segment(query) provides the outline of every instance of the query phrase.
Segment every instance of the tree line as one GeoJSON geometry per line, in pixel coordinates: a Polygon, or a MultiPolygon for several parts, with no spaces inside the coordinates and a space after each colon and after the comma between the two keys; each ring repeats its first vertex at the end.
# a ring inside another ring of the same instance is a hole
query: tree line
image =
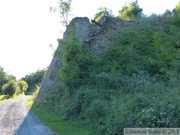
{"type": "Polygon", "coordinates": [[[40,70],[36,70],[38,71],[29,74],[22,78],[18,81],[15,76],[11,75],[4,71],[4,68],[0,66],[0,95],[4,95],[8,98],[10,98],[18,95],[25,94],[31,94],[35,91],[37,86],[40,86],[41,83],[43,78],[46,71],[46,69],[40,70]]]}
{"type": "MultiPolygon", "coordinates": [[[[138,1],[139,0],[136,0],[123,6],[121,10],[119,10],[119,15],[116,17],[126,20],[134,20],[139,19],[143,17],[145,17],[147,16],[143,14],[143,9],[139,6],[138,1]]],[[[58,11],[60,15],[60,23],[65,26],[68,26],[70,21],[70,19],[69,21],[71,15],[72,9],[72,0],[59,0],[58,5],[57,7],[50,7],[50,11],[58,11]]],[[[112,12],[112,10],[105,7],[100,7],[97,9],[97,13],[94,16],[94,20],[99,21],[102,16],[108,16],[115,17],[112,12]]],[[[171,11],[167,9],[163,15],[166,16],[179,16],[180,6],[180,1],[175,8],[171,11]]],[[[177,22],[178,24],[178,20],[176,20],[177,22]]]]}
{"type": "Polygon", "coordinates": [[[15,76],[11,75],[10,75],[3,70],[5,69],[0,66],[0,95],[7,95],[9,97],[13,97],[18,95],[23,94],[25,93],[28,87],[28,84],[23,80],[17,81],[15,76]]]}

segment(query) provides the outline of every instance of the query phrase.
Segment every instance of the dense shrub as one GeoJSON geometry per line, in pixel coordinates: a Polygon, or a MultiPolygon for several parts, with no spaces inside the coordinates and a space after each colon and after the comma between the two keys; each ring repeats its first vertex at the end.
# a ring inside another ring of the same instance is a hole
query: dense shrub
{"type": "Polygon", "coordinates": [[[85,113],[85,117],[86,121],[89,121],[87,122],[92,124],[93,122],[93,126],[98,127],[103,127],[105,125],[106,121],[106,117],[109,113],[109,107],[107,103],[107,101],[101,100],[95,100],[90,104],[89,108],[88,106],[85,113]]]}
{"type": "Polygon", "coordinates": [[[159,95],[157,94],[148,94],[136,93],[134,94],[124,95],[124,97],[121,96],[121,99],[116,99],[118,103],[114,104],[115,106],[110,109],[111,111],[108,116],[106,114],[107,120],[105,127],[102,131],[105,130],[104,132],[105,132],[111,135],[115,134],[119,135],[123,134],[123,128],[128,127],[132,127],[130,128],[137,127],[145,128],[148,127],[153,128],[153,127],[157,128],[170,127],[177,127],[179,123],[180,116],[179,115],[180,109],[179,105],[174,102],[179,102],[179,97],[174,95],[173,93],[171,96],[164,94],[159,95]],[[169,97],[173,96],[172,95],[175,96],[173,99],[169,97]],[[119,103],[124,103],[122,104],[119,103]]]}
{"type": "Polygon", "coordinates": [[[82,47],[82,46],[80,43],[79,39],[76,34],[75,31],[75,27],[76,27],[74,23],[72,23],[71,26],[71,37],[65,42],[61,40],[59,40],[59,44],[61,45],[63,51],[61,52],[61,56],[63,67],[60,69],[59,74],[59,80],[61,81],[62,87],[64,87],[69,95],[73,94],[72,93],[72,89],[78,88],[80,86],[86,83],[86,80],[89,76],[89,74],[91,70],[91,66],[94,62],[92,57],[94,56],[89,52],[89,51],[82,47]]]}
{"type": "Polygon", "coordinates": [[[5,69],[0,66],[0,94],[3,94],[3,85],[5,85],[10,81],[16,81],[16,78],[12,75],[10,75],[3,70],[5,69]]]}
{"type": "Polygon", "coordinates": [[[27,82],[23,81],[19,81],[18,83],[20,88],[19,94],[21,94],[25,93],[28,88],[28,86],[27,82]]]}
{"type": "Polygon", "coordinates": [[[6,95],[10,95],[8,96],[12,97],[17,93],[19,93],[20,89],[20,88],[17,82],[15,81],[10,81],[10,82],[3,86],[4,94],[6,95]]]}
{"type": "Polygon", "coordinates": [[[77,120],[99,129],[98,135],[123,135],[123,128],[128,127],[177,127],[180,123],[180,108],[179,104],[180,100],[178,93],[180,92],[179,86],[180,76],[180,65],[179,61],[180,55],[179,42],[180,32],[180,28],[168,19],[173,19],[159,16],[151,16],[137,21],[131,26],[121,28],[119,31],[119,38],[110,45],[109,46],[109,51],[106,56],[102,57],[94,56],[89,52],[83,53],[84,52],[74,31],[71,32],[72,36],[66,43],[62,43],[63,53],[62,57],[63,67],[60,71],[60,79],[62,86],[56,92],[54,95],[48,95],[45,105],[49,105],[51,109],[56,111],[59,115],[68,120],[77,120]],[[67,96],[67,91],[69,91],[69,95],[67,96]]]}
{"type": "Polygon", "coordinates": [[[138,22],[134,25],[126,28],[119,31],[119,35],[120,35],[118,39],[110,50],[108,54],[103,61],[104,65],[112,65],[114,66],[109,66],[105,68],[107,72],[121,72],[122,74],[126,74],[130,75],[134,73],[138,73],[144,71],[151,76],[156,78],[158,80],[167,81],[173,77],[177,77],[179,72],[178,70],[180,65],[178,64],[179,50],[177,47],[179,41],[179,37],[178,39],[180,33],[178,29],[173,26],[168,24],[164,24],[160,25],[162,23],[160,18],[152,18],[150,22],[146,22],[150,19],[145,19],[138,22]]]}

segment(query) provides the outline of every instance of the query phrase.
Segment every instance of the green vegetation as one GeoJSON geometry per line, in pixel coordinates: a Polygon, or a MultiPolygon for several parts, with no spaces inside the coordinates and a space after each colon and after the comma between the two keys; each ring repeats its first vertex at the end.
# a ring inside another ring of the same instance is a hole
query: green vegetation
{"type": "Polygon", "coordinates": [[[0,95],[0,103],[1,103],[7,100],[8,98],[8,96],[6,95],[0,95]]]}
{"type": "Polygon", "coordinates": [[[75,24],[72,24],[71,37],[67,42],[59,41],[64,51],[63,52],[61,57],[63,64],[63,66],[60,70],[59,74],[59,78],[61,82],[63,89],[66,89],[67,95],[68,96],[72,94],[72,90],[75,88],[77,88],[83,84],[84,84],[84,79],[86,79],[88,77],[91,70],[90,67],[91,66],[93,61],[92,58],[92,54],[91,56],[87,49],[83,49],[78,38],[75,33],[75,24]]]}
{"type": "Polygon", "coordinates": [[[7,84],[3,85],[3,94],[8,95],[10,98],[15,96],[24,94],[28,87],[28,84],[24,81],[16,82],[18,81],[13,80],[11,82],[10,80],[7,84]]]}
{"type": "Polygon", "coordinates": [[[173,13],[172,13],[174,17],[172,17],[172,23],[176,26],[180,28],[180,1],[173,11],[173,13]]]}
{"type": "Polygon", "coordinates": [[[3,85],[4,85],[10,81],[12,80],[16,80],[17,79],[13,76],[8,74],[3,70],[5,69],[0,66],[0,94],[4,93],[3,92],[3,85]]]}
{"type": "Polygon", "coordinates": [[[63,119],[51,110],[51,111],[45,109],[35,105],[34,104],[37,94],[38,96],[39,89],[39,87],[36,92],[35,92],[33,97],[28,101],[28,105],[33,111],[36,115],[37,116],[43,121],[44,121],[47,126],[57,133],[61,135],[92,135],[94,134],[94,130],[86,126],[81,123],[72,121],[67,121],[63,119]]]}
{"type": "Polygon", "coordinates": [[[59,10],[61,22],[63,25],[68,26],[69,22],[69,18],[71,10],[71,4],[72,0],[59,0],[59,10]]]}
{"type": "Polygon", "coordinates": [[[57,133],[61,135],[93,135],[93,130],[89,128],[88,128],[82,124],[80,124],[76,122],[70,121],[66,121],[62,119],[55,114],[51,112],[44,110],[41,108],[36,107],[32,109],[39,118],[46,123],[47,126],[57,133]]]}
{"type": "Polygon", "coordinates": [[[72,8],[71,6],[72,0],[58,0],[58,7],[50,7],[50,11],[54,11],[54,12],[58,11],[60,15],[60,21],[63,26],[68,26],[69,22],[70,22],[69,17],[71,16],[71,12],[72,8]]]}
{"type": "Polygon", "coordinates": [[[119,12],[119,17],[126,20],[132,20],[137,19],[142,17],[142,11],[143,9],[139,7],[138,2],[137,0],[136,1],[132,1],[134,2],[128,4],[128,6],[125,5],[119,12]]]}
{"type": "Polygon", "coordinates": [[[11,81],[5,85],[4,86],[4,94],[6,95],[10,95],[8,96],[13,97],[16,93],[20,93],[20,88],[17,82],[15,81],[11,81]]]}
{"type": "Polygon", "coordinates": [[[98,10],[94,17],[94,21],[95,19],[98,23],[99,21],[100,20],[102,16],[109,16],[113,17],[112,10],[107,9],[109,8],[104,7],[100,7],[99,9],[98,7],[98,10]]]}
{"type": "Polygon", "coordinates": [[[26,83],[24,80],[18,82],[19,84],[19,90],[20,88],[19,94],[22,94],[26,92],[28,88],[28,86],[27,81],[26,83]]]}
{"type": "Polygon", "coordinates": [[[0,69],[0,93],[1,97],[0,100],[11,98],[15,96],[21,95],[25,95],[24,94],[28,87],[28,84],[24,81],[16,81],[16,78],[12,75],[7,74],[1,66],[0,69]]]}
{"type": "MultiPolygon", "coordinates": [[[[119,36],[117,40],[112,42],[109,46],[109,50],[106,56],[100,57],[91,53],[91,49],[86,49],[81,46],[78,38],[75,33],[75,27],[72,23],[71,32],[71,37],[67,42],[59,41],[63,51],[61,57],[63,68],[60,69],[59,74],[59,80],[61,83],[61,87],[50,92],[45,98],[46,99],[36,106],[45,110],[50,110],[54,113],[48,116],[46,114],[41,118],[49,123],[54,120],[57,126],[61,126],[61,120],[69,122],[76,121],[82,124],[85,124],[92,128],[96,128],[98,130],[92,134],[95,135],[123,135],[123,128],[144,127],[152,128],[177,127],[180,125],[180,97],[178,93],[180,92],[180,75],[180,38],[180,23],[178,11],[178,5],[173,11],[159,16],[155,15],[147,17],[138,18],[142,10],[137,5],[136,1],[134,6],[139,10],[132,10],[134,15],[133,18],[130,13],[125,15],[130,19],[139,18],[133,24],[126,27],[121,27],[118,32],[119,36]],[[58,117],[54,116],[55,113],[58,117]]],[[[39,112],[42,110],[37,110],[35,111],[39,112]]]]}
{"type": "Polygon", "coordinates": [[[41,84],[47,69],[41,69],[43,70],[38,70],[35,72],[31,73],[27,75],[21,79],[23,82],[23,79],[26,83],[27,81],[28,87],[28,88],[26,92],[26,94],[31,94],[35,92],[38,86],[42,85],[41,84]]]}

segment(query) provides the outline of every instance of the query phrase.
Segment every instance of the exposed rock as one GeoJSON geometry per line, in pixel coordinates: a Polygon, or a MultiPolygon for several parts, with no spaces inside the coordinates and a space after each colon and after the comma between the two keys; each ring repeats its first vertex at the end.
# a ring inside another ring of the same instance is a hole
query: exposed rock
{"type": "MultiPolygon", "coordinates": [[[[128,25],[133,23],[131,22],[127,22],[121,19],[104,16],[101,19],[98,23],[103,26],[96,25],[95,23],[92,24],[87,17],[81,18],[82,17],[77,17],[72,20],[70,24],[74,22],[76,26],[76,33],[81,43],[84,47],[90,47],[92,51],[95,55],[103,56],[107,54],[108,48],[108,47],[112,41],[116,40],[118,37],[118,32],[117,32],[120,27],[128,26],[128,25]]],[[[42,84],[39,97],[42,98],[48,93],[54,90],[60,86],[60,83],[58,79],[58,72],[62,65],[60,58],[58,58],[55,54],[53,58],[42,84]]],[[[70,27],[68,26],[63,36],[63,40],[66,41],[70,36],[70,27]]],[[[60,45],[59,45],[56,51],[60,53],[61,49],[60,45]]]]}

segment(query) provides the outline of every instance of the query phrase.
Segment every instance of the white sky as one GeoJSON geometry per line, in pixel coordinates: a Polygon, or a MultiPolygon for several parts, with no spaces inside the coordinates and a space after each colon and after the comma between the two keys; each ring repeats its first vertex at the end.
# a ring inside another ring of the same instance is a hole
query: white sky
{"type": "MultiPolygon", "coordinates": [[[[6,71],[15,76],[19,79],[30,73],[34,72],[39,69],[42,69],[46,67],[50,64],[52,57],[52,51],[48,44],[51,44],[57,46],[56,38],[60,37],[60,27],[58,15],[54,13],[50,13],[50,6],[56,6],[56,0],[0,0],[0,66],[4,68],[6,71]]],[[[117,15],[119,11],[124,4],[133,1],[131,0],[72,0],[73,12],[73,16],[86,16],[92,19],[97,11],[98,7],[106,7],[112,10],[115,15],[117,15]]],[[[171,10],[178,4],[179,0],[139,0],[138,2],[140,7],[143,8],[143,13],[147,14],[156,13],[156,14],[163,13],[167,9],[171,10]]]]}

